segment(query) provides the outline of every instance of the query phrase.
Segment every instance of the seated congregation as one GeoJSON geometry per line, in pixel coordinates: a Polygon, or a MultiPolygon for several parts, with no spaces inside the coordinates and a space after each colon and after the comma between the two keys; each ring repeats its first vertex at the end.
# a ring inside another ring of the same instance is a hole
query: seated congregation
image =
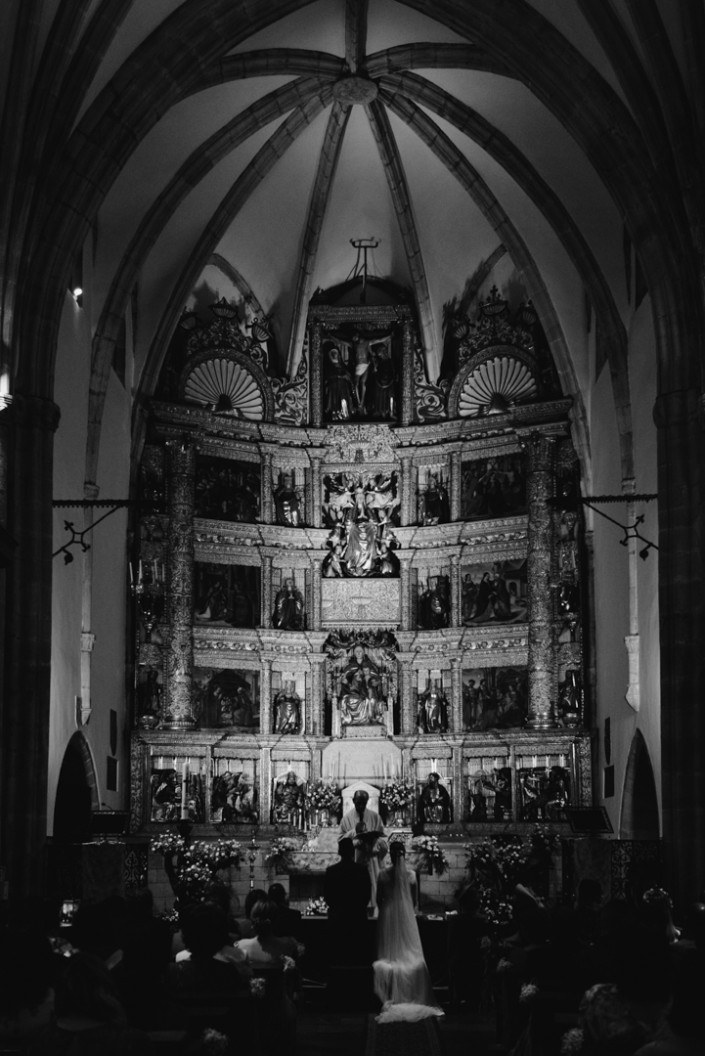
{"type": "Polygon", "coordinates": [[[667,892],[651,887],[640,899],[603,899],[599,883],[582,881],[573,906],[547,906],[525,883],[517,883],[502,926],[484,914],[476,887],[461,887],[444,921],[445,972],[429,971],[419,930],[412,876],[401,845],[392,843],[391,863],[381,868],[377,885],[378,916],[373,920],[365,912],[370,890],[367,873],[345,850],[326,878],[326,893],[331,899],[323,958],[313,987],[305,917],[288,906],[283,884],[249,892],[241,916],[229,887],[215,883],[206,901],[182,907],[176,922],[155,917],[148,890],[81,906],[71,927],[56,927],[35,905],[0,930],[0,954],[5,970],[0,995],[0,1051],[31,1056],[102,1054],[205,1053],[306,1056],[315,1028],[316,1017],[357,1010],[368,1032],[359,1054],[381,1051],[396,1031],[422,1030],[426,1052],[552,1056],[574,1053],[584,1056],[701,1056],[705,1051],[705,1023],[701,1007],[705,986],[705,901],[695,902],[679,927],[674,926],[667,892]],[[468,1041],[479,1021],[493,1027],[484,1048],[468,1041]],[[347,913],[341,898],[351,898],[347,913]]]}

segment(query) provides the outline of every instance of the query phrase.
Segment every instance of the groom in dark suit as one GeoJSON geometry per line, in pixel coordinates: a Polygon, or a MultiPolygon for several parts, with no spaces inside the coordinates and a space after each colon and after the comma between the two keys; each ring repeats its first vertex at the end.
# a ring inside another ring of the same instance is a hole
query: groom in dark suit
{"type": "Polygon", "coordinates": [[[340,861],[326,869],[323,896],[329,908],[328,915],[330,953],[331,963],[342,964],[365,964],[368,941],[367,909],[371,893],[371,883],[367,866],[355,862],[355,848],[351,837],[341,837],[338,844],[340,861]]]}

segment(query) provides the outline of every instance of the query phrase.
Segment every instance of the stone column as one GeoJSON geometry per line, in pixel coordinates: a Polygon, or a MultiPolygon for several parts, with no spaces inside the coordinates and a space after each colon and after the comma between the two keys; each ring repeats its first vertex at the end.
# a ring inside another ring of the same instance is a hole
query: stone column
{"type": "Polygon", "coordinates": [[[259,770],[260,785],[259,790],[259,816],[260,824],[266,825],[270,823],[271,816],[272,782],[273,776],[272,772],[271,749],[268,747],[262,747],[260,751],[259,770]]]}
{"type": "MultiPolygon", "coordinates": [[[[686,906],[705,884],[705,829],[702,822],[705,799],[705,727],[703,723],[702,688],[705,683],[705,566],[705,432],[703,428],[704,400],[700,375],[701,344],[697,340],[682,346],[680,363],[676,356],[665,365],[653,414],[658,433],[658,526],[659,628],[661,688],[661,778],[663,802],[663,837],[668,889],[673,894],[676,906],[686,906]]],[[[646,564],[657,559],[652,553],[646,564]]]]}
{"type": "Polygon", "coordinates": [[[308,522],[312,527],[317,528],[321,527],[321,458],[313,456],[311,460],[309,475],[308,510],[308,522]]]}
{"type": "Polygon", "coordinates": [[[321,587],[321,579],[322,557],[312,557],[311,578],[311,621],[310,626],[312,631],[319,631],[321,628],[322,606],[321,587]]]}
{"type": "Polygon", "coordinates": [[[411,558],[403,556],[400,560],[400,624],[401,630],[411,630],[411,618],[412,614],[411,597],[411,558]]]}
{"type": "Polygon", "coordinates": [[[458,553],[451,556],[451,575],[450,579],[451,593],[451,626],[456,627],[462,626],[461,578],[460,573],[460,557],[458,553]]]}
{"type": "Polygon", "coordinates": [[[412,494],[415,497],[414,483],[412,478],[413,470],[410,456],[402,456],[400,463],[400,484],[401,494],[400,523],[402,527],[412,524],[412,494]]]}
{"type": "Polygon", "coordinates": [[[401,698],[400,705],[401,731],[402,735],[410,736],[417,732],[417,704],[415,686],[415,672],[411,665],[413,653],[398,653],[398,660],[401,670],[401,677],[398,681],[400,688],[401,698]]]}
{"type": "Polygon", "coordinates": [[[324,654],[317,653],[310,656],[311,672],[310,697],[306,711],[307,720],[306,725],[306,733],[313,736],[323,736],[324,728],[324,712],[323,667],[326,658],[324,654]]]}
{"type": "Polygon", "coordinates": [[[461,657],[457,656],[451,658],[451,729],[454,734],[459,735],[463,729],[462,704],[462,682],[461,657]]]}
{"type": "Polygon", "coordinates": [[[553,474],[555,443],[553,438],[534,431],[525,442],[528,455],[527,488],[528,507],[527,552],[528,652],[529,711],[527,725],[533,729],[548,729],[555,725],[553,701],[554,696],[551,580],[553,548],[553,520],[548,501],[553,496],[553,474]]]}
{"type": "Polygon", "coordinates": [[[310,403],[310,415],[311,425],[316,428],[320,428],[322,424],[322,379],[321,346],[322,327],[320,322],[316,321],[312,324],[310,332],[310,376],[311,380],[310,403]]]}
{"type": "Polygon", "coordinates": [[[272,471],[273,457],[271,452],[263,451],[261,457],[261,499],[262,519],[264,523],[269,524],[273,523],[274,519],[273,486],[273,475],[272,471]]]}
{"type": "Polygon", "coordinates": [[[167,539],[167,617],[168,633],[166,645],[165,680],[165,707],[160,729],[191,729],[197,724],[192,701],[193,644],[193,597],[194,563],[193,524],[195,489],[195,447],[189,440],[171,441],[168,446],[170,479],[169,520],[167,539]]]}
{"type": "Polygon", "coordinates": [[[457,521],[461,519],[462,501],[462,455],[460,450],[454,450],[451,455],[450,508],[450,513],[451,521],[457,521]]]}
{"type": "Polygon", "coordinates": [[[261,658],[260,699],[260,731],[261,735],[266,736],[272,733],[272,727],[273,723],[271,706],[272,690],[272,658],[263,654],[261,658]]]}
{"type": "Polygon", "coordinates": [[[270,555],[264,554],[261,557],[262,599],[262,605],[260,617],[262,628],[270,628],[272,625],[272,613],[273,609],[272,592],[272,571],[273,559],[270,555]]]}
{"type": "Polygon", "coordinates": [[[401,418],[401,425],[412,425],[414,418],[414,392],[415,358],[416,352],[413,328],[410,319],[405,318],[403,322],[402,381],[401,418]]]}
{"type": "Polygon", "coordinates": [[[49,398],[17,395],[0,410],[0,426],[2,493],[0,500],[5,506],[6,486],[14,487],[13,500],[0,513],[7,535],[2,544],[7,563],[6,582],[4,657],[5,691],[2,697],[0,748],[0,844],[9,900],[13,901],[44,894],[44,855],[47,831],[47,787],[50,699],[52,571],[56,569],[57,579],[65,567],[59,557],[52,563],[53,538],[52,523],[53,436],[59,421],[59,409],[49,398]]]}
{"type": "Polygon", "coordinates": [[[463,769],[462,750],[460,746],[453,746],[450,764],[450,769],[453,779],[452,799],[453,811],[453,821],[455,825],[463,822],[464,796],[463,769]]]}

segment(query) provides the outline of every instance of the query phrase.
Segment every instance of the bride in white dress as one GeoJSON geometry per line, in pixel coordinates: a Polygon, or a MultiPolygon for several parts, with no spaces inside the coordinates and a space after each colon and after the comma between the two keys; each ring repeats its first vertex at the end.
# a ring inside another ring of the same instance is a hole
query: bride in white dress
{"type": "Polygon", "coordinates": [[[373,964],[375,992],[384,1007],[377,1017],[377,1022],[412,1021],[445,1014],[436,1002],[429,973],[424,959],[411,890],[411,883],[405,857],[405,847],[401,841],[393,841],[390,846],[392,864],[380,873],[377,886],[377,900],[379,911],[377,926],[377,959],[373,964]]]}

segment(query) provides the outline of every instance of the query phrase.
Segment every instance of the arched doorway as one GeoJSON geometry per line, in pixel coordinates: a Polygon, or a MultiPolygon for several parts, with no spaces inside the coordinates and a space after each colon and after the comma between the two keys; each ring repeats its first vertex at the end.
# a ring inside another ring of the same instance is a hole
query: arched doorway
{"type": "Polygon", "coordinates": [[[69,842],[80,841],[89,837],[91,829],[91,817],[92,809],[98,806],[96,779],[93,762],[88,746],[82,733],[76,731],[67,745],[60,772],[55,803],[53,836],[56,841],[69,842]]]}
{"type": "Polygon", "coordinates": [[[620,838],[632,840],[658,840],[660,836],[660,825],[658,803],[654,774],[646,742],[638,729],[634,734],[626,768],[620,823],[620,838]]]}

